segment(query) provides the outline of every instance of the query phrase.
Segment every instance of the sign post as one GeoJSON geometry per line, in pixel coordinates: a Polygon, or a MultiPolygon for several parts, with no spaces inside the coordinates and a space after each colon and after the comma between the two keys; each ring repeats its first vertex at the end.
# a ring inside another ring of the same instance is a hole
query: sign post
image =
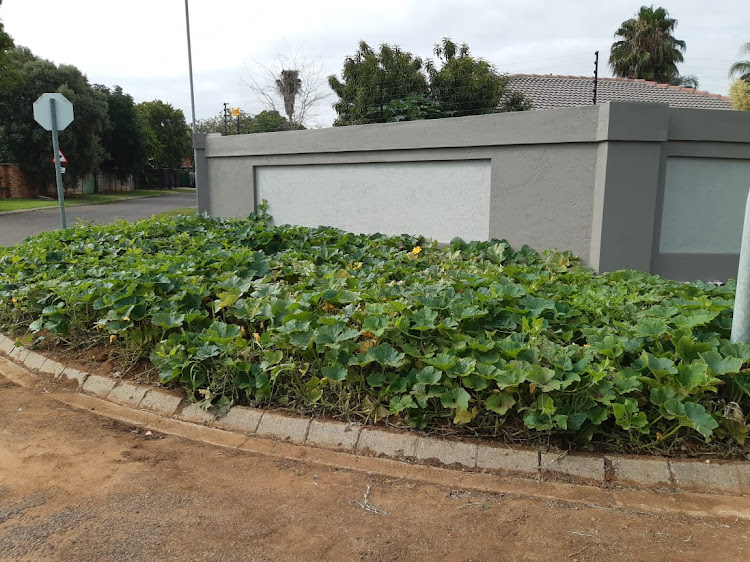
{"type": "Polygon", "coordinates": [[[59,146],[58,131],[65,129],[74,120],[73,105],[60,93],[45,93],[40,96],[33,105],[35,119],[42,127],[52,132],[52,139],[55,170],[57,191],[60,210],[61,229],[67,228],[64,204],[64,198],[62,182],[61,155],[59,146]]]}

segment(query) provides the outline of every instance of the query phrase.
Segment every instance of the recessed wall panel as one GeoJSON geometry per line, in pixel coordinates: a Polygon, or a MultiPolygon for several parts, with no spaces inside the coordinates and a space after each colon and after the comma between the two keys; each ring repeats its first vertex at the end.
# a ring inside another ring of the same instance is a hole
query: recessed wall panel
{"type": "Polygon", "coordinates": [[[730,159],[672,157],[667,160],[663,209],[659,248],[660,253],[679,254],[739,254],[746,201],[750,184],[750,161],[730,159]]]}
{"type": "Polygon", "coordinates": [[[261,166],[255,168],[256,201],[267,200],[275,224],[292,224],[304,226],[330,226],[357,233],[420,234],[445,243],[458,236],[466,240],[487,240],[489,231],[490,187],[491,168],[489,160],[465,160],[461,161],[436,161],[283,166],[261,166]]]}

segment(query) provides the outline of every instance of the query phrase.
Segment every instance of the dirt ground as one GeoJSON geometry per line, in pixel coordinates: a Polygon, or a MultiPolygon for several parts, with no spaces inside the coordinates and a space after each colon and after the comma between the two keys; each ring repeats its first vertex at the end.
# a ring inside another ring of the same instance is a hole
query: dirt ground
{"type": "Polygon", "coordinates": [[[83,560],[92,561],[153,560],[297,560],[386,561],[415,560],[578,560],[750,560],[750,521],[724,515],[687,516],[674,509],[644,509],[645,502],[666,506],[680,505],[682,495],[663,492],[639,492],[639,501],[623,504],[617,491],[575,486],[575,501],[554,498],[554,485],[548,485],[544,500],[524,492],[532,483],[520,487],[518,493],[488,494],[412,480],[392,479],[370,473],[222,448],[149,432],[70,407],[54,399],[65,391],[49,381],[30,389],[19,387],[0,376],[0,560],[83,560]],[[600,500],[611,495],[611,505],[600,500]]]}

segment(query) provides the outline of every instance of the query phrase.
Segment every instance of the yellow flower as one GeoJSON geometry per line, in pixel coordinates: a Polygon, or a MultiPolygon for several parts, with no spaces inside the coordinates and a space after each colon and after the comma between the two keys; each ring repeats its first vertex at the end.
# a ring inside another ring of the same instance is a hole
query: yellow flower
{"type": "Polygon", "coordinates": [[[130,317],[127,317],[127,316],[123,318],[123,321],[129,322],[131,321],[130,317]]]}
{"type": "Polygon", "coordinates": [[[260,334],[258,333],[253,333],[253,337],[255,340],[255,341],[259,343],[261,339],[260,334]]]}
{"type": "Polygon", "coordinates": [[[18,301],[17,300],[16,298],[12,298],[11,301],[14,305],[16,305],[18,301]]]}
{"type": "Polygon", "coordinates": [[[117,337],[117,336],[113,334],[111,335],[110,336],[109,341],[110,343],[114,343],[116,341],[117,337]]]}
{"type": "Polygon", "coordinates": [[[414,255],[418,255],[422,250],[423,249],[419,246],[417,246],[413,248],[412,253],[414,255]]]}

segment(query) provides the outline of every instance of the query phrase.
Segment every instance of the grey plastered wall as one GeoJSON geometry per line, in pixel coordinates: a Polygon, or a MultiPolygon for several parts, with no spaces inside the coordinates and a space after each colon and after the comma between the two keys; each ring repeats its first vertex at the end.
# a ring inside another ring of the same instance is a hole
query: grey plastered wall
{"type": "MultiPolygon", "coordinates": [[[[596,106],[448,119],[197,139],[206,149],[195,153],[199,171],[199,209],[218,216],[244,217],[254,210],[260,195],[272,198],[271,214],[303,224],[328,224],[353,230],[399,233],[422,229],[443,243],[457,234],[479,238],[505,238],[516,248],[526,243],[539,250],[552,249],[569,250],[600,272],[632,267],[679,279],[720,279],[735,274],[737,255],[724,253],[675,253],[675,216],[699,212],[688,194],[686,202],[675,179],[673,158],[687,158],[716,167],[716,160],[750,161],[750,113],[671,109],[665,104],[613,103],[596,106]],[[489,169],[489,194],[485,190],[485,170],[489,169]],[[461,182],[463,169],[474,183],[461,182]],[[322,212],[324,204],[336,207],[334,212],[322,212]]],[[[721,175],[739,181],[737,167],[721,175]]],[[[732,201],[731,197],[714,209],[715,214],[732,201]]]]}
{"type": "MultiPolygon", "coordinates": [[[[597,139],[600,107],[594,106],[558,110],[336,128],[331,129],[208,138],[206,156],[210,197],[209,212],[214,215],[241,217],[250,213],[262,197],[271,196],[295,175],[311,192],[320,194],[321,205],[316,207],[308,196],[294,214],[286,211],[290,202],[279,196],[271,202],[270,212],[283,222],[286,215],[301,224],[322,224],[357,230],[344,218],[362,213],[360,185],[347,186],[345,181],[362,182],[362,174],[372,169],[373,182],[399,181],[415,170],[424,170],[424,182],[432,177],[433,189],[415,202],[410,191],[415,185],[387,185],[382,191],[391,212],[372,202],[373,213],[383,221],[377,231],[423,233],[410,228],[424,223],[425,217],[434,217],[437,229],[426,231],[442,243],[470,231],[475,239],[506,238],[517,248],[526,243],[538,249],[570,250],[587,260],[589,255],[597,139]],[[482,186],[468,185],[460,175],[463,168],[469,178],[487,162],[489,177],[486,193],[482,186]],[[458,213],[466,198],[481,198],[486,210],[478,206],[471,212],[458,213]],[[325,213],[323,203],[330,202],[332,194],[339,196],[340,213],[325,213]],[[445,217],[456,209],[456,223],[445,217]],[[349,209],[343,203],[349,198],[355,200],[349,209]],[[443,181],[429,173],[443,174],[443,181]]],[[[362,231],[374,231],[369,217],[362,224],[362,231]]]]}
{"type": "Polygon", "coordinates": [[[651,267],[651,272],[680,280],[724,280],[737,275],[739,249],[746,198],[750,187],[750,112],[699,111],[695,110],[671,109],[669,113],[668,139],[662,155],[662,176],[657,197],[651,267]]]}

